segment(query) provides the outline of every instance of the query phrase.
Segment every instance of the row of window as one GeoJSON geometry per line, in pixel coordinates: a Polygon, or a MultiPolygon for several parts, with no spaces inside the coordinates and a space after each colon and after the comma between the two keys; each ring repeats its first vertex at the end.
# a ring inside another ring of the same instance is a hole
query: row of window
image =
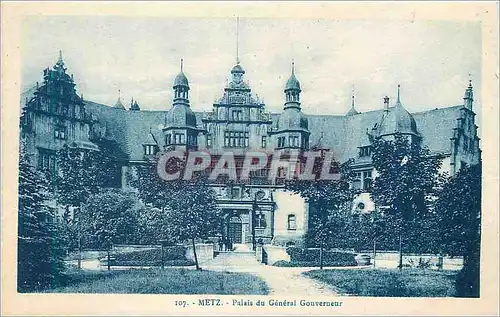
{"type": "Polygon", "coordinates": [[[366,146],[358,148],[360,149],[359,153],[359,157],[366,157],[371,155],[371,146],[366,146]]]}
{"type": "MultiPolygon", "coordinates": [[[[299,136],[289,136],[288,139],[288,146],[291,147],[299,147],[300,145],[299,140],[299,136]]],[[[277,146],[279,148],[285,147],[286,145],[286,137],[282,136],[283,137],[278,137],[277,142],[278,143],[277,146]]]]}
{"type": "MultiPolygon", "coordinates": [[[[186,144],[186,137],[184,133],[174,133],[173,135],[168,133],[165,137],[165,143],[166,145],[177,144],[186,144]]],[[[187,144],[190,145],[196,145],[197,143],[197,136],[187,134],[187,144]]]]}
{"type": "Polygon", "coordinates": [[[85,115],[85,109],[83,105],[78,106],[73,104],[65,105],[60,102],[51,100],[43,101],[39,98],[35,103],[36,109],[44,111],[52,112],[57,114],[66,115],[72,118],[83,119],[85,115]]]}
{"type": "Polygon", "coordinates": [[[224,146],[227,147],[248,147],[249,145],[249,133],[247,132],[225,131],[224,134],[224,146]]]}
{"type": "MultiPolygon", "coordinates": [[[[228,147],[247,147],[248,145],[248,132],[232,132],[233,133],[237,133],[236,136],[232,136],[230,132],[226,132],[228,133],[225,133],[225,146],[228,147]],[[229,145],[233,143],[231,142],[236,142],[237,145],[229,145]],[[244,144],[242,145],[238,145],[240,144],[244,144]]],[[[212,142],[213,142],[211,134],[208,134],[207,137],[206,141],[206,145],[208,148],[212,147],[212,142]]],[[[267,145],[267,136],[262,136],[261,139],[261,147],[266,149],[267,145]]]]}

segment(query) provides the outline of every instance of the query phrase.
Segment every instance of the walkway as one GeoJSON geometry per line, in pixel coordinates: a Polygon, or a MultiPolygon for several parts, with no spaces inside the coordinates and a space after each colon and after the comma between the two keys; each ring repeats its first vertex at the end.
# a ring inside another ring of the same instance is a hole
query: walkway
{"type": "Polygon", "coordinates": [[[339,295],[332,289],[326,285],[301,275],[302,272],[308,271],[315,268],[296,268],[276,267],[270,266],[257,262],[254,253],[245,245],[235,245],[235,252],[225,252],[221,253],[214,259],[202,265],[203,269],[207,270],[233,272],[245,272],[262,278],[267,284],[270,290],[269,295],[312,295],[335,296],[339,295]]]}

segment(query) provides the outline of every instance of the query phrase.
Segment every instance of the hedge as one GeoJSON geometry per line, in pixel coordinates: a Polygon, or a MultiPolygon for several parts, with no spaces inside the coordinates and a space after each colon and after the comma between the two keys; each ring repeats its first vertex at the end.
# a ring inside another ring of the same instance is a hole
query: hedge
{"type": "MultiPolygon", "coordinates": [[[[139,261],[135,260],[133,261],[113,261],[112,264],[114,266],[161,266],[161,261],[139,261]]],[[[195,261],[188,259],[182,259],[178,260],[165,260],[163,264],[163,265],[167,267],[170,266],[191,266],[195,265],[195,261]]]]}
{"type": "MultiPolygon", "coordinates": [[[[130,261],[149,262],[149,263],[156,262],[161,262],[162,248],[156,248],[152,249],[141,250],[123,253],[112,254],[112,257],[114,257],[116,262],[126,262],[130,261]]],[[[164,261],[175,260],[185,260],[186,247],[182,246],[171,246],[167,247],[164,247],[163,256],[164,261]]],[[[101,259],[106,261],[106,258],[101,259]]]]}
{"type": "MultiPolygon", "coordinates": [[[[320,265],[320,249],[304,249],[296,247],[289,247],[285,250],[290,256],[290,265],[282,263],[279,265],[286,266],[308,266],[315,267],[320,265]]],[[[323,266],[356,266],[357,264],[354,253],[341,252],[335,251],[329,251],[323,250],[323,266]]]]}

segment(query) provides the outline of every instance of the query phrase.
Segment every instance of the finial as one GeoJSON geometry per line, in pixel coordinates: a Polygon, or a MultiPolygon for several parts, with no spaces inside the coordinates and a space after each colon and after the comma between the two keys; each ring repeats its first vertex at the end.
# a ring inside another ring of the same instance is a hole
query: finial
{"type": "Polygon", "coordinates": [[[181,58],[180,63],[180,67],[182,73],[183,71],[183,59],[181,58]]]}
{"type": "Polygon", "coordinates": [[[398,83],[397,95],[397,99],[396,103],[399,104],[400,102],[400,89],[401,85],[399,84],[398,83]]]}
{"type": "Polygon", "coordinates": [[[354,83],[352,86],[352,103],[351,105],[353,109],[355,106],[355,96],[354,83]]]}
{"type": "Polygon", "coordinates": [[[59,50],[59,56],[57,64],[63,65],[64,64],[62,56],[62,50],[59,50]]]}
{"type": "Polygon", "coordinates": [[[239,15],[237,18],[236,39],[236,63],[239,64],[240,64],[239,53],[239,15]]]}
{"type": "Polygon", "coordinates": [[[295,66],[294,59],[292,59],[292,75],[294,75],[295,66]]]}
{"type": "Polygon", "coordinates": [[[468,74],[469,78],[469,88],[472,88],[472,81],[471,77],[472,77],[471,73],[468,74]]]}
{"type": "Polygon", "coordinates": [[[121,91],[122,90],[118,89],[118,100],[122,99],[121,98],[121,91]]]}

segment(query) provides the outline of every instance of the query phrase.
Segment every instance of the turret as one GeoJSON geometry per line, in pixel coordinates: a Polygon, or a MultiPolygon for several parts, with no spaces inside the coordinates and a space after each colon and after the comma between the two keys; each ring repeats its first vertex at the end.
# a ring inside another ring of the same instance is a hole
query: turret
{"type": "Polygon", "coordinates": [[[464,107],[472,111],[472,109],[474,98],[472,82],[473,81],[469,80],[469,86],[466,88],[464,96],[464,107]]]}
{"type": "Polygon", "coordinates": [[[306,149],[308,146],[310,133],[308,129],[308,120],[301,110],[300,97],[301,88],[298,80],[295,75],[294,62],[292,62],[292,72],[290,77],[286,83],[284,91],[285,97],[284,112],[278,117],[277,127],[275,133],[275,147],[279,149],[284,148],[306,149]]]}

